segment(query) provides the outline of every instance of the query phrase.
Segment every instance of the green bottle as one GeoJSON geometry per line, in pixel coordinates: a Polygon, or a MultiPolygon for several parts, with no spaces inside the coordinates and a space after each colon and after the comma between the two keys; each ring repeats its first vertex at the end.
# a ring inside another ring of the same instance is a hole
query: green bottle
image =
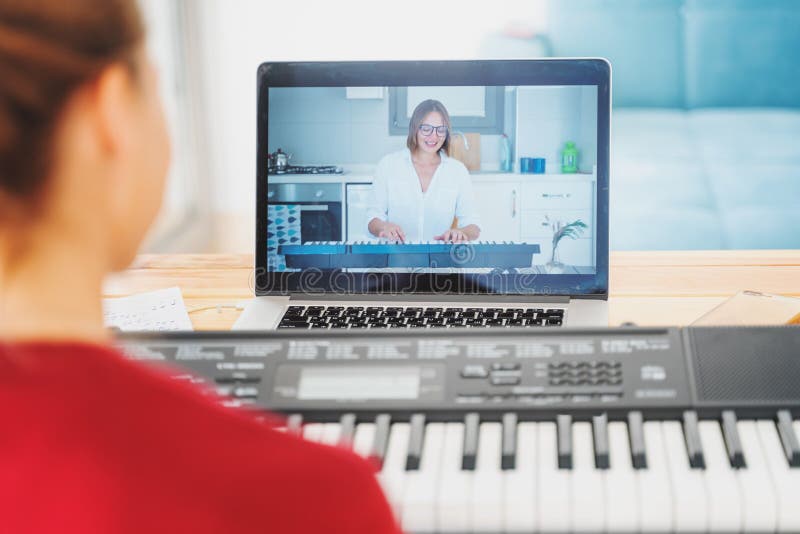
{"type": "Polygon", "coordinates": [[[578,152],[574,142],[569,141],[565,143],[565,147],[562,152],[562,173],[578,173],[578,152]]]}

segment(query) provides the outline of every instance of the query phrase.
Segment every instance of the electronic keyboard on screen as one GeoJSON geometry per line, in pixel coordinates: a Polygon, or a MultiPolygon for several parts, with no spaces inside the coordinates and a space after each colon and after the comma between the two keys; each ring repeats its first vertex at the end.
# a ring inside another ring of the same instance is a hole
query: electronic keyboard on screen
{"type": "Polygon", "coordinates": [[[201,382],[223,395],[225,405],[269,409],[286,415],[285,430],[308,439],[350,449],[375,462],[378,477],[405,531],[416,533],[449,532],[800,532],[800,327],[629,329],[539,331],[494,330],[358,333],[178,334],[120,339],[121,346],[132,358],[181,365],[186,371],[169,371],[177,378],[201,382]]]}
{"type": "Polygon", "coordinates": [[[484,241],[463,243],[448,243],[440,241],[401,242],[379,241],[355,241],[353,242],[308,242],[301,244],[279,245],[277,253],[285,257],[286,266],[290,268],[313,268],[328,269],[351,268],[497,268],[527,268],[532,266],[532,255],[540,253],[540,245],[525,243],[484,241]]]}

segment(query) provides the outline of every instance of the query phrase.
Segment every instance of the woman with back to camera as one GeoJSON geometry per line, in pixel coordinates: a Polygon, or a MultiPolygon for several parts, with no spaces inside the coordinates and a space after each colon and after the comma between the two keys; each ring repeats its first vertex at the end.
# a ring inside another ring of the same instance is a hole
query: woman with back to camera
{"type": "Polygon", "coordinates": [[[452,132],[449,114],[441,102],[429,99],[422,102],[415,108],[409,123],[406,149],[385,156],[377,165],[372,190],[372,197],[367,216],[369,233],[377,237],[399,242],[440,240],[447,242],[464,242],[478,239],[480,230],[469,172],[461,162],[448,156],[452,132]],[[458,226],[452,226],[455,218],[458,226]]]}
{"type": "Polygon", "coordinates": [[[127,360],[114,348],[102,322],[101,287],[105,274],[127,267],[160,205],[169,151],[155,74],[144,52],[144,29],[134,0],[0,0],[0,422],[0,531],[11,532],[143,533],[148,532],[396,532],[397,528],[369,465],[349,452],[310,443],[278,431],[249,414],[223,408],[193,388],[127,360]]]}

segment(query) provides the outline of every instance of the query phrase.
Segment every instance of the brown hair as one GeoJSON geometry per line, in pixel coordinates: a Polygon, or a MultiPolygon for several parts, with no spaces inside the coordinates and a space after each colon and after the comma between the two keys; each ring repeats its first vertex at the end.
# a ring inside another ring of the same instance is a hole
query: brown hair
{"type": "Polygon", "coordinates": [[[412,153],[417,147],[417,133],[422,122],[427,115],[432,112],[437,112],[442,115],[443,121],[448,130],[443,144],[441,149],[445,154],[449,156],[449,152],[451,131],[451,123],[449,114],[446,108],[439,100],[429,99],[421,102],[415,109],[409,122],[409,130],[407,140],[407,146],[412,153]]]}
{"type": "Polygon", "coordinates": [[[0,212],[4,211],[3,198],[31,201],[40,194],[52,166],[53,134],[59,115],[71,94],[80,86],[98,76],[103,69],[115,62],[122,61],[135,71],[134,52],[144,39],[144,26],[135,0],[0,0],[0,212]]]}

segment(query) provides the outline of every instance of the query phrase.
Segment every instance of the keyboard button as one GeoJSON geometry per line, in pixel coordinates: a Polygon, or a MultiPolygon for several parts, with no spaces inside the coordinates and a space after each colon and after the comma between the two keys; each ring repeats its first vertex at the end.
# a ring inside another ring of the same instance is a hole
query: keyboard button
{"type": "Polygon", "coordinates": [[[308,329],[310,325],[304,320],[291,320],[283,319],[279,324],[278,328],[289,328],[308,329]]]}
{"type": "Polygon", "coordinates": [[[491,369],[494,371],[513,371],[520,370],[521,366],[519,362],[496,362],[491,365],[491,369]]]}
{"type": "Polygon", "coordinates": [[[502,375],[493,374],[490,379],[491,385],[496,386],[508,386],[519,385],[521,380],[520,376],[502,375]]]}
{"type": "Polygon", "coordinates": [[[487,378],[489,375],[488,371],[484,365],[476,364],[468,364],[463,367],[461,371],[461,376],[464,378],[487,378]]]}

